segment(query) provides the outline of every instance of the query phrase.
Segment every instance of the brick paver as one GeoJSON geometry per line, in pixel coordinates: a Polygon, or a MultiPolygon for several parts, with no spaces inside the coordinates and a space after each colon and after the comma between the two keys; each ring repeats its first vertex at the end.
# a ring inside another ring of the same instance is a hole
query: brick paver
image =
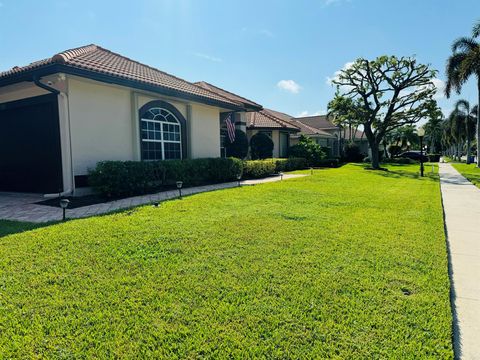
{"type": "MultiPolygon", "coordinates": [[[[0,193],[0,219],[40,223],[45,222],[58,221],[62,219],[62,209],[54,207],[36,204],[36,203],[45,199],[41,195],[35,194],[0,193]]],[[[133,197],[114,201],[106,203],[96,204],[73,209],[67,209],[67,218],[82,218],[106,213],[151,203],[157,201],[161,201],[178,198],[178,191],[172,190],[153,194],[133,197]]],[[[182,189],[182,195],[189,195],[204,192],[230,188],[238,186],[237,182],[223,183],[182,189]]],[[[254,185],[269,182],[279,181],[281,176],[275,176],[263,179],[242,181],[241,185],[254,185]]],[[[289,179],[304,176],[299,174],[285,174],[282,179],[289,179]]]]}

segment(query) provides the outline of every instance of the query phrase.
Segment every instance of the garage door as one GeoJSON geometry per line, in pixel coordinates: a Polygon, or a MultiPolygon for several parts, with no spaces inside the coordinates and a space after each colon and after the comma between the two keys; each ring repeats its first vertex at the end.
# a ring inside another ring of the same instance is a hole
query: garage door
{"type": "Polygon", "coordinates": [[[55,193],[63,190],[58,109],[57,95],[50,94],[7,103],[0,104],[0,191],[47,193],[55,193]]]}

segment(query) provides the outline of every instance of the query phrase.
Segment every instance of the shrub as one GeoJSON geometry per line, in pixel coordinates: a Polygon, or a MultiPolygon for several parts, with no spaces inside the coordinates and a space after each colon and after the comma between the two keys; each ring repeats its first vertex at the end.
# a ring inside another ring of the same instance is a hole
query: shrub
{"type": "Polygon", "coordinates": [[[227,139],[225,144],[226,152],[227,157],[233,157],[243,159],[247,156],[248,152],[248,140],[246,134],[242,131],[236,128],[235,133],[235,139],[233,143],[230,143],[229,139],[227,139]]]}
{"type": "Polygon", "coordinates": [[[441,155],[439,154],[428,154],[429,162],[439,162],[440,160],[441,155]]]}
{"type": "Polygon", "coordinates": [[[334,168],[338,167],[340,163],[339,159],[334,158],[332,159],[322,159],[317,162],[316,166],[319,167],[329,167],[334,168]]]}
{"type": "Polygon", "coordinates": [[[391,145],[389,146],[388,147],[388,151],[392,157],[395,157],[401,153],[402,149],[402,147],[398,145],[391,145]]]}
{"type": "Polygon", "coordinates": [[[236,180],[237,176],[243,169],[243,164],[240,159],[232,158],[207,158],[203,159],[172,160],[151,162],[129,161],[107,161],[99,162],[95,168],[89,171],[89,184],[99,193],[107,197],[119,197],[139,195],[151,192],[159,189],[163,186],[171,185],[180,179],[187,186],[230,181],[236,180]]]}
{"type": "Polygon", "coordinates": [[[312,139],[304,135],[300,135],[299,143],[289,148],[289,152],[292,157],[303,158],[307,160],[310,166],[318,166],[320,160],[325,159],[325,154],[322,150],[320,146],[312,139]]]}
{"type": "Polygon", "coordinates": [[[361,152],[360,147],[355,143],[351,142],[347,144],[346,144],[344,148],[344,154],[346,163],[347,162],[362,162],[364,157],[364,156],[361,152]]]}
{"type": "Polygon", "coordinates": [[[414,164],[418,163],[418,161],[408,158],[402,157],[398,157],[400,158],[396,158],[388,159],[385,161],[386,163],[401,164],[414,164]]]}
{"type": "Polygon", "coordinates": [[[272,157],[274,144],[271,138],[267,135],[261,132],[257,133],[258,134],[253,135],[250,141],[251,158],[254,160],[259,159],[266,159],[272,157]]]}
{"type": "Polygon", "coordinates": [[[276,161],[273,159],[267,159],[265,160],[254,160],[244,161],[243,174],[243,178],[260,178],[268,176],[274,174],[276,169],[276,161]]]}
{"type": "Polygon", "coordinates": [[[308,162],[306,159],[302,158],[295,158],[291,157],[293,158],[281,159],[275,159],[276,163],[275,173],[276,172],[281,172],[299,170],[306,169],[308,166],[308,162]]]}
{"type": "Polygon", "coordinates": [[[108,197],[126,196],[140,194],[147,192],[150,188],[154,186],[155,174],[153,163],[149,162],[121,161],[102,161],[97,164],[95,169],[89,172],[89,184],[100,193],[108,197]]]}

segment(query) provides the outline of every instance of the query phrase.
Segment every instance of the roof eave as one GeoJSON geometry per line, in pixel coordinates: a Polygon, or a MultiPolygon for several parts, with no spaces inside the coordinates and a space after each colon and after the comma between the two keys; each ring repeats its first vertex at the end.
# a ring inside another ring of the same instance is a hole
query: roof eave
{"type": "Polygon", "coordinates": [[[248,128],[246,129],[253,130],[260,130],[258,129],[265,130],[278,130],[285,131],[294,132],[296,133],[301,131],[298,129],[283,127],[273,127],[257,126],[251,125],[246,127],[248,128]]]}
{"type": "Polygon", "coordinates": [[[101,82],[114,84],[124,86],[141,90],[154,92],[165,96],[176,97],[209,105],[237,111],[247,111],[245,107],[224,102],[212,99],[205,98],[201,96],[190,94],[180,91],[150,84],[117,76],[97,72],[89,70],[62,64],[55,63],[42,66],[37,68],[10,75],[0,79],[0,87],[5,86],[24,81],[32,81],[34,76],[44,76],[56,73],[64,73],[77,76],[82,77],[101,82]]]}

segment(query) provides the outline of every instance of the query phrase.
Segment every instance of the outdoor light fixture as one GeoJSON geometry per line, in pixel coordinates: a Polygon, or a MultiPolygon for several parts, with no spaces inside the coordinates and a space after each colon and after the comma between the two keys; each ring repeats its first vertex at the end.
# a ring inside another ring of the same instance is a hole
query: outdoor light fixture
{"type": "Polygon", "coordinates": [[[283,174],[284,176],[283,172],[279,172],[279,174],[282,181],[283,179],[283,174]]]}
{"type": "Polygon", "coordinates": [[[181,181],[177,181],[176,184],[177,188],[179,191],[179,196],[180,200],[182,198],[182,194],[181,190],[183,185],[183,182],[181,181]]]}
{"type": "Polygon", "coordinates": [[[310,168],[311,174],[312,176],[313,174],[313,167],[310,168]]]}
{"type": "Polygon", "coordinates": [[[66,219],[66,209],[68,206],[70,202],[68,199],[63,198],[61,199],[60,200],[60,206],[62,209],[63,213],[62,220],[65,221],[66,219]]]}
{"type": "Polygon", "coordinates": [[[239,188],[241,185],[241,181],[240,183],[242,176],[242,174],[240,173],[238,174],[237,175],[237,180],[239,188]]]}
{"type": "Polygon", "coordinates": [[[424,175],[423,153],[423,138],[425,135],[425,129],[422,127],[421,127],[417,129],[417,135],[419,136],[420,146],[420,172],[422,178],[424,175]]]}

